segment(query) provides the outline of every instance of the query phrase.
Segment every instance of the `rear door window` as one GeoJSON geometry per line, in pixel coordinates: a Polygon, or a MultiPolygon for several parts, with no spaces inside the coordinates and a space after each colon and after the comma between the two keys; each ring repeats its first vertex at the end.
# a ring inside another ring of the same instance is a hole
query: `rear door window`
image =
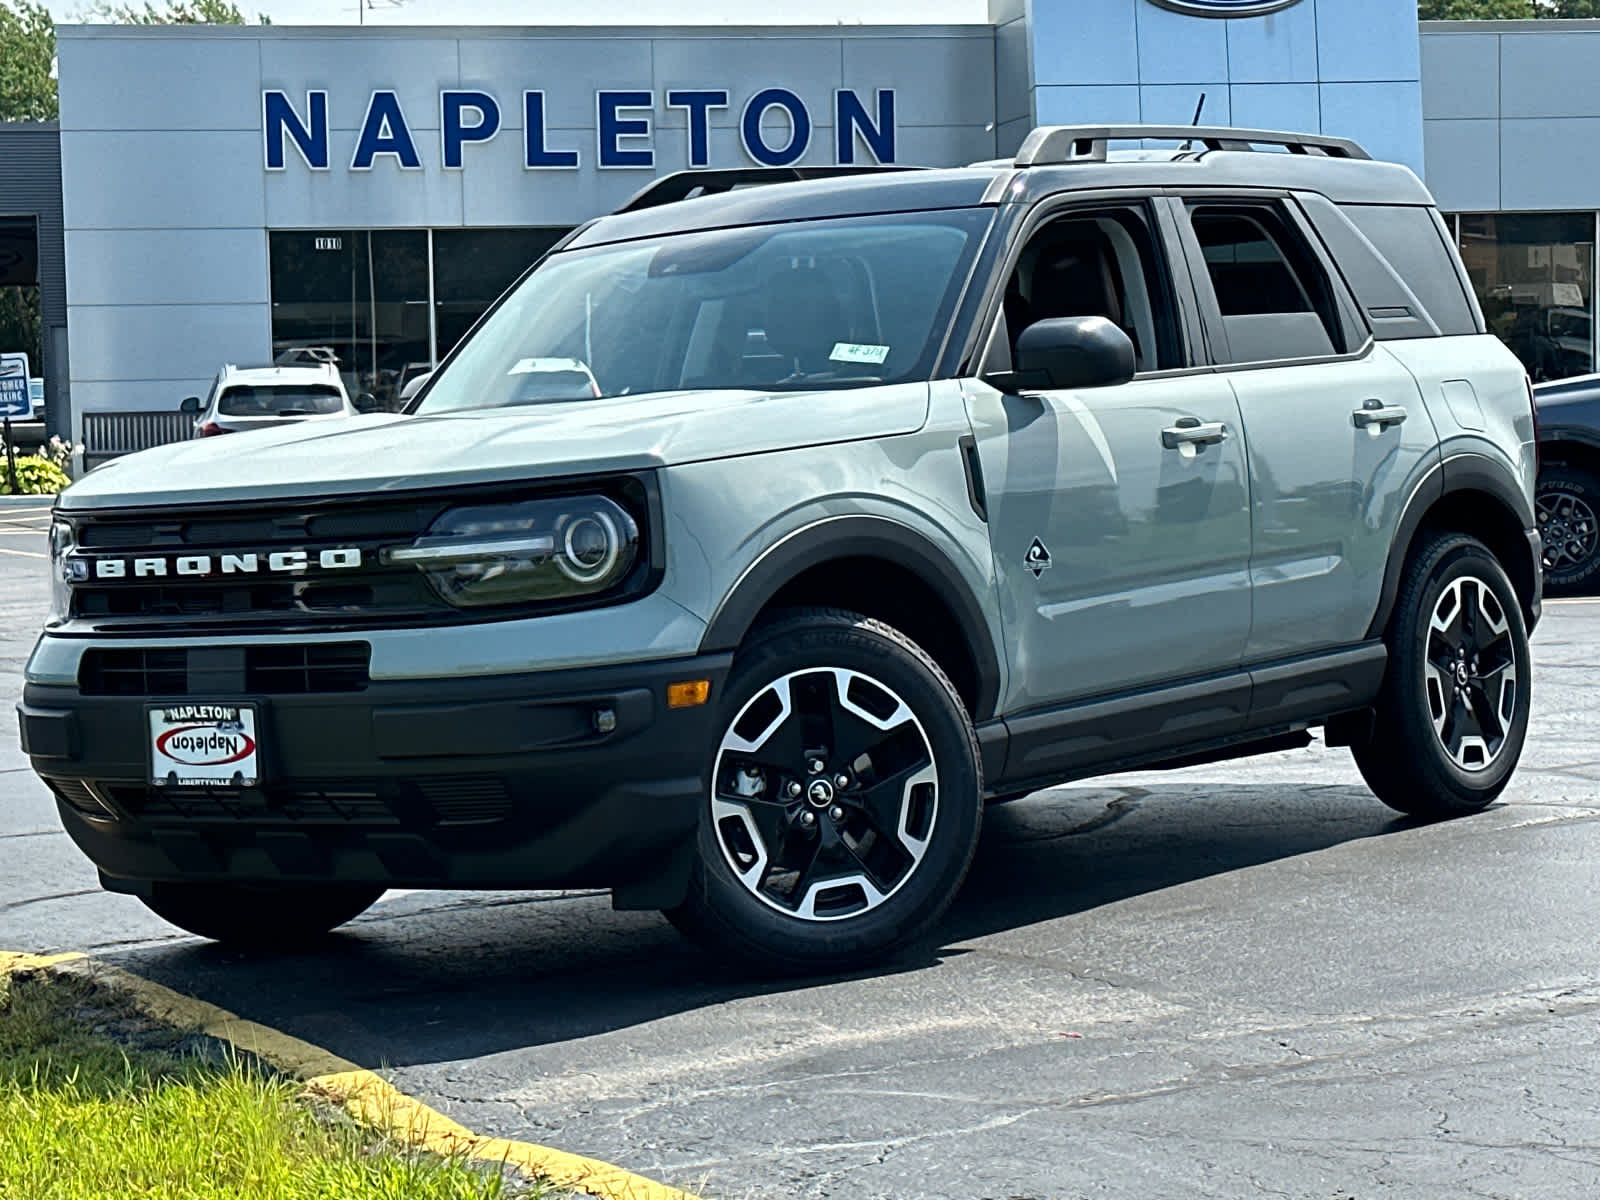
{"type": "Polygon", "coordinates": [[[217,408],[221,415],[237,417],[267,416],[322,415],[337,413],[343,411],[343,399],[338,389],[329,385],[267,386],[235,385],[224,389],[217,408]]]}
{"type": "Polygon", "coordinates": [[[1190,221],[1201,252],[1227,344],[1212,350],[1220,362],[1252,363],[1332,356],[1347,349],[1331,283],[1319,264],[1271,204],[1212,205],[1198,204],[1190,206],[1190,221]]]}

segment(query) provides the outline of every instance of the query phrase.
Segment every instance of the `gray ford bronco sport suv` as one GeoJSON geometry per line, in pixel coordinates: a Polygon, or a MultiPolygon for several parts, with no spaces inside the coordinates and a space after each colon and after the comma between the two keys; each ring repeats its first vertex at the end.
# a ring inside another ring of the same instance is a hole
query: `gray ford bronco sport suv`
{"type": "Polygon", "coordinates": [[[1413,174],[1335,139],[1220,129],[1076,127],[1035,130],[1013,161],[928,171],[713,173],[667,179],[572,234],[498,302],[405,412],[163,447],[101,466],[60,498],[52,534],[54,608],[27,668],[21,738],[72,836],[112,888],[199,935],[241,942],[301,942],[351,919],[389,888],[611,888],[618,907],[658,909],[711,947],[773,970],[832,970],[867,961],[927,931],[960,887],[986,804],[1079,777],[1305,745],[1312,726],[1351,751],[1380,800],[1422,818],[1480,810],[1504,788],[1524,745],[1540,573],[1531,395],[1521,365],[1486,329],[1431,198],[1413,174]],[[1107,151],[1143,139],[1182,147],[1107,151]]]}

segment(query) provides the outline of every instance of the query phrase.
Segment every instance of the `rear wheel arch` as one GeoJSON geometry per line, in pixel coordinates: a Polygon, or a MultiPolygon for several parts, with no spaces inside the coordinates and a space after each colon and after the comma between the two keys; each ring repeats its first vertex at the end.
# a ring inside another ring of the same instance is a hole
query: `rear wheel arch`
{"type": "Polygon", "coordinates": [[[1434,469],[1413,494],[1399,522],[1396,539],[1387,564],[1379,605],[1368,631],[1368,638],[1382,637],[1393,613],[1404,571],[1416,547],[1433,534],[1451,532],[1467,534],[1483,542],[1502,565],[1513,584],[1522,607],[1524,620],[1530,630],[1538,619],[1541,589],[1537,564],[1526,533],[1537,524],[1531,505],[1508,469],[1481,455],[1471,454],[1454,457],[1434,469]]]}
{"type": "Polygon", "coordinates": [[[999,699],[1000,670],[994,641],[978,597],[946,554],[923,535],[895,521],[870,516],[828,518],[796,532],[774,546],[748,568],[713,617],[702,640],[701,652],[733,652],[757,623],[777,611],[800,607],[837,607],[885,622],[916,642],[940,665],[957,689],[975,724],[992,717],[999,699]]]}

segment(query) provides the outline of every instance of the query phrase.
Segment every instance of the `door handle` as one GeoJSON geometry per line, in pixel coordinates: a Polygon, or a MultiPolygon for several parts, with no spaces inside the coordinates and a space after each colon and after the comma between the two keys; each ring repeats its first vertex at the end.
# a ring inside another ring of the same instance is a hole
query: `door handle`
{"type": "Polygon", "coordinates": [[[1225,424],[1221,422],[1203,423],[1192,417],[1180,418],[1175,426],[1162,430],[1162,444],[1167,449],[1178,449],[1188,446],[1198,447],[1223,442],[1228,435],[1225,424]]]}
{"type": "Polygon", "coordinates": [[[1353,413],[1353,423],[1357,428],[1384,427],[1391,425],[1397,425],[1405,421],[1408,415],[1407,409],[1400,406],[1386,406],[1378,399],[1369,399],[1363,403],[1363,407],[1353,413]]]}

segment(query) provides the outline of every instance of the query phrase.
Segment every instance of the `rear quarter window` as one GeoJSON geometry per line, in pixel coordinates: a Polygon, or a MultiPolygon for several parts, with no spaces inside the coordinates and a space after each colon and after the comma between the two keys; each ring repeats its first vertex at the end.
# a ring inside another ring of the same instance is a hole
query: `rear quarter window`
{"type": "Polygon", "coordinates": [[[1418,299],[1445,337],[1479,333],[1478,325],[1457,270],[1454,253],[1441,234],[1431,209],[1425,207],[1345,204],[1339,208],[1385,258],[1418,299]]]}

